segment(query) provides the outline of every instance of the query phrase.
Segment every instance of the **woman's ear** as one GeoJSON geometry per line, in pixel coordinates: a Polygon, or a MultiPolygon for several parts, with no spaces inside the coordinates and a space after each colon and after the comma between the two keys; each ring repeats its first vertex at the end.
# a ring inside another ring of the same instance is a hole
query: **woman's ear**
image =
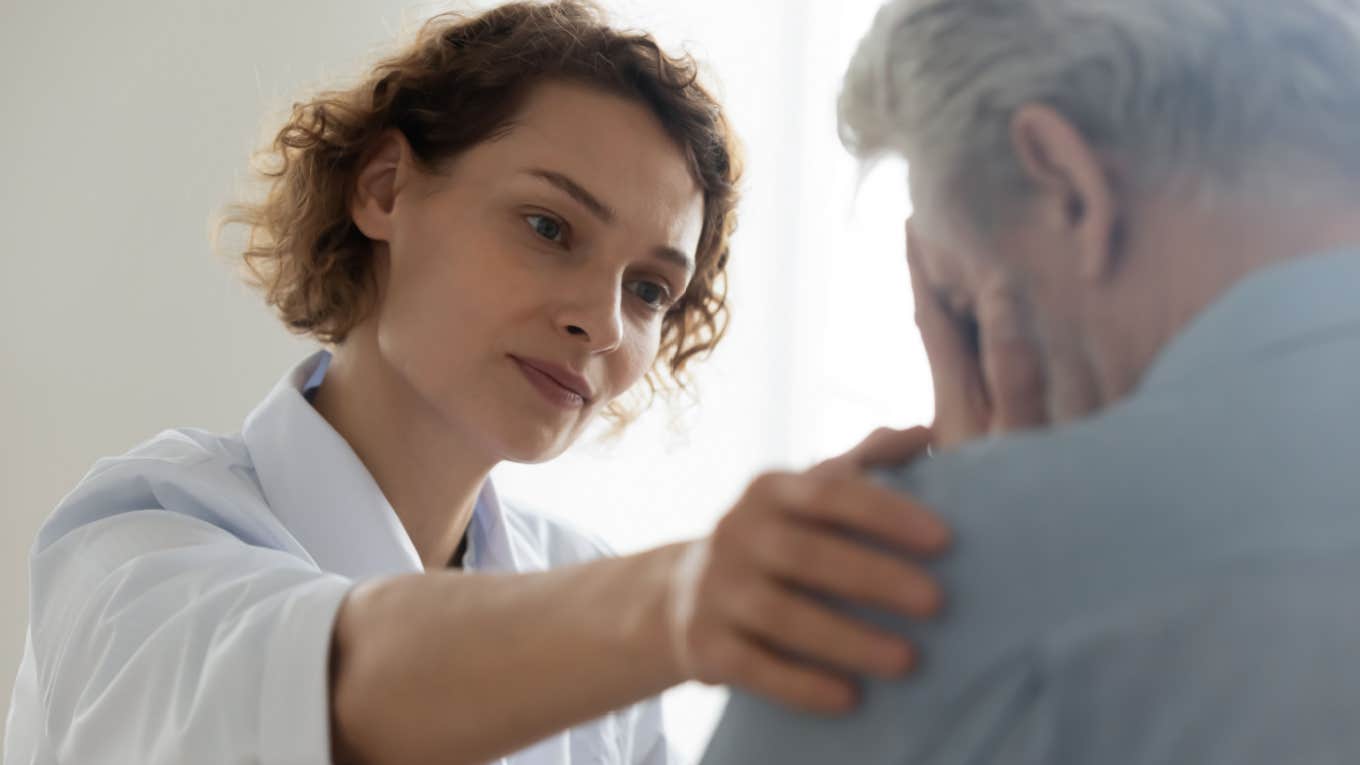
{"type": "Polygon", "coordinates": [[[393,226],[392,219],[398,192],[408,180],[412,167],[410,147],[403,135],[398,130],[388,130],[363,158],[349,204],[350,214],[356,226],[368,239],[376,241],[390,241],[393,226]]]}
{"type": "Polygon", "coordinates": [[[1115,234],[1119,213],[1114,187],[1098,155],[1075,127],[1053,108],[1040,104],[1026,104],[1017,110],[1011,121],[1010,134],[1013,149],[1030,182],[1038,191],[1040,205],[1047,224],[1057,226],[1062,236],[1073,238],[1080,261],[1077,265],[1087,279],[1100,279],[1109,275],[1115,264],[1115,234]]]}

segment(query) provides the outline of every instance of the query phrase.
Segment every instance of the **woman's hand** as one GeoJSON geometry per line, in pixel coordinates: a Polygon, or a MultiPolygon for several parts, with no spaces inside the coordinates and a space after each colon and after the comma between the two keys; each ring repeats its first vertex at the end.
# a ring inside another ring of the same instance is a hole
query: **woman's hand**
{"type": "Polygon", "coordinates": [[[1039,426],[1047,422],[1043,373],[1038,356],[1023,327],[1015,296],[1004,288],[982,288],[974,298],[974,315],[964,319],[952,314],[929,285],[924,268],[925,246],[915,234],[910,220],[906,224],[908,261],[915,304],[916,322],[921,333],[932,373],[936,412],[933,428],[936,446],[946,448],[989,434],[1039,426]]]}
{"type": "Polygon", "coordinates": [[[879,430],[847,454],[802,473],[772,473],[757,478],[709,538],[691,543],[681,556],[672,581],[669,613],[672,648],[683,676],[709,683],[733,684],[804,710],[828,713],[848,710],[854,704],[854,687],[846,675],[863,674],[891,677],[907,672],[914,662],[912,647],[902,639],[860,622],[826,605],[820,594],[925,619],[941,609],[942,592],[923,568],[883,547],[924,556],[940,552],[948,544],[949,532],[940,521],[914,501],[871,481],[864,471],[874,465],[899,463],[922,452],[930,440],[929,430],[918,428],[906,431],[879,430]],[[853,539],[852,534],[878,541],[880,548],[853,539]]]}

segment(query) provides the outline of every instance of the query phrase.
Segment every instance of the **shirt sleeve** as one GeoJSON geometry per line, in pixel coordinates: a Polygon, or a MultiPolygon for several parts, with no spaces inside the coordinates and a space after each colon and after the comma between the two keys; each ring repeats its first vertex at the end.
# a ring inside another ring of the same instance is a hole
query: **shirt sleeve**
{"type": "Polygon", "coordinates": [[[330,763],[328,654],[334,617],[352,582],[342,577],[323,573],[301,559],[281,551],[249,545],[219,527],[185,515],[159,510],[120,513],[76,528],[35,549],[32,556],[30,624],[42,726],[58,762],[217,763],[255,762],[270,765],[330,763]]]}

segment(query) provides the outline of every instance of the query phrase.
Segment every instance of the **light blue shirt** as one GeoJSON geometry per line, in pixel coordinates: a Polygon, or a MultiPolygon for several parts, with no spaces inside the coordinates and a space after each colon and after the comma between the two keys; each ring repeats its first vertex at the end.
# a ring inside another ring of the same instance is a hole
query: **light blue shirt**
{"type": "Polygon", "coordinates": [[[1015,765],[1352,765],[1360,761],[1360,308],[1360,253],[1338,252],[1301,259],[1257,273],[1232,289],[1165,348],[1134,395],[1097,416],[1067,427],[983,442],[918,464],[889,479],[939,510],[956,531],[957,548],[934,568],[949,596],[949,611],[939,623],[917,624],[875,615],[876,621],[912,638],[924,651],[921,671],[902,681],[868,683],[858,713],[836,720],[791,713],[744,695],[735,695],[702,762],[706,765],[853,763],[867,765],[996,764],[1015,765]]]}
{"type": "MultiPolygon", "coordinates": [[[[166,431],[124,455],[99,461],[43,525],[31,552],[29,632],[7,725],[4,765],[53,765],[57,763],[317,765],[330,762],[327,661],[334,615],[354,583],[375,577],[422,572],[422,561],[390,503],[347,442],[313,408],[303,394],[321,381],[329,357],[323,351],[292,370],[247,419],[241,433],[222,435],[187,429],[166,431]]],[[[529,572],[583,562],[608,553],[603,544],[559,522],[505,505],[488,482],[480,495],[469,531],[464,569],[487,572],[529,572]]],[[[541,741],[528,749],[498,761],[499,765],[664,765],[672,761],[657,700],[649,700],[541,741]]]]}

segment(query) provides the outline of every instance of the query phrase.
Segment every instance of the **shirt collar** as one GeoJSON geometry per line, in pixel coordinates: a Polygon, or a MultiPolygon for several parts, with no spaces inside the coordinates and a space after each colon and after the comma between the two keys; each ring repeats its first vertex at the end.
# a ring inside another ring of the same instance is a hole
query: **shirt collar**
{"type": "Polygon", "coordinates": [[[246,420],[241,433],[269,505],[322,569],[355,578],[423,570],[421,562],[398,517],[367,470],[345,440],[320,416],[303,395],[304,387],[318,372],[323,375],[330,354],[322,350],[305,360],[284,377],[246,420]]]}
{"type": "Polygon", "coordinates": [[[492,572],[522,572],[545,570],[549,565],[541,549],[511,520],[505,507],[501,502],[492,481],[488,479],[481,489],[468,532],[468,548],[464,563],[465,569],[492,572]]]}
{"type": "Polygon", "coordinates": [[[1197,317],[1165,347],[1145,376],[1141,389],[1168,384],[1198,372],[1217,369],[1260,356],[1277,354],[1283,347],[1311,342],[1340,329],[1360,330],[1360,302],[1357,298],[1357,287],[1360,283],[1360,251],[1347,249],[1326,252],[1267,267],[1243,279],[1197,317]]]}
{"type": "MultiPolygon", "coordinates": [[[[330,361],[330,353],[322,350],[293,368],[247,418],[241,432],[266,499],[274,512],[323,570],[357,578],[424,571],[419,555],[396,514],[374,479],[345,439],[314,409],[306,396],[321,383],[330,361]]],[[[466,569],[518,571],[534,566],[521,549],[517,552],[498,495],[488,479],[479,495],[468,534],[469,544],[464,563],[466,569]]]]}

